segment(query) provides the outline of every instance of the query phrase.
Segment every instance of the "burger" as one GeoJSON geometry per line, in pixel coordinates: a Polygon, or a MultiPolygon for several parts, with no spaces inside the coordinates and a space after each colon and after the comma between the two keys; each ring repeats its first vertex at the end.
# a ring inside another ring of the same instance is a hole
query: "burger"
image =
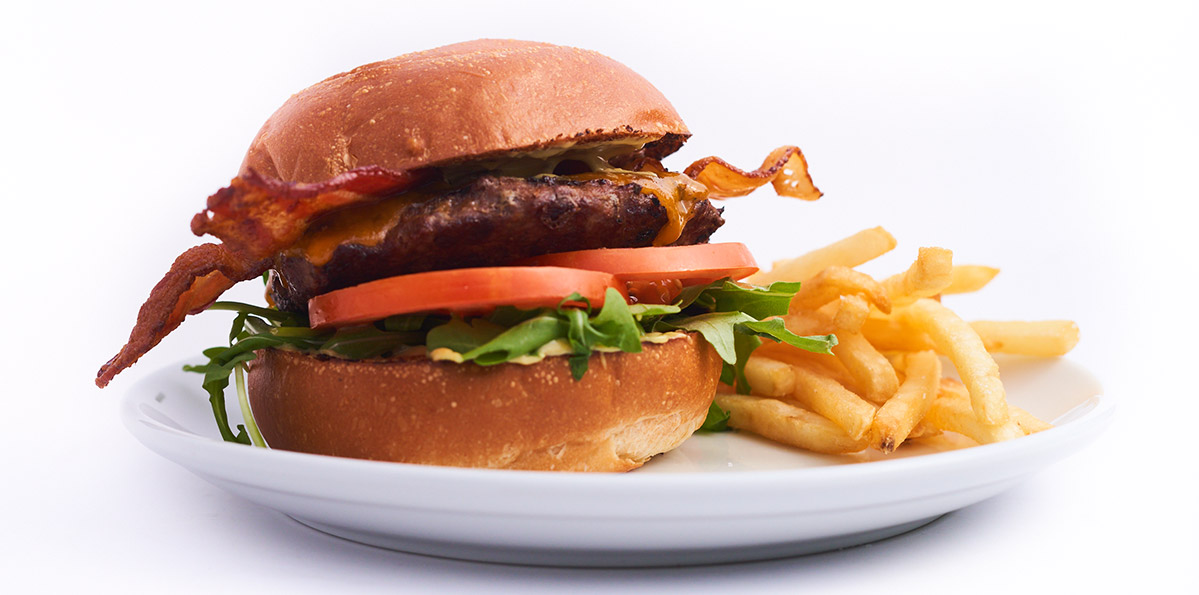
{"type": "Polygon", "coordinates": [[[219,238],[182,253],[151,292],[123,349],[97,372],[101,388],[191,315],[207,309],[235,311],[228,344],[204,351],[208,362],[186,368],[201,373],[221,436],[229,441],[325,455],[438,465],[547,470],[624,471],[676,446],[707,422],[720,423],[712,401],[720,381],[745,391],[744,361],[763,338],[827,352],[834,338],[794,336],[777,320],[798,286],[755,287],[737,282],[758,269],[743,245],[707,243],[724,219],[710,199],[742,195],[770,182],[781,195],[817,199],[800,149],[780,146],[756,170],[744,171],[712,156],[674,173],[661,163],[691,136],[673,107],[657,89],[624,65],[592,51],[524,41],[478,40],[400,56],[335,75],[294,95],[268,119],[251,143],[237,176],[190,222],[193,233],[219,238]],[[217,301],[233,284],[263,278],[267,306],[217,301]],[[224,394],[233,376],[246,424],[230,428],[224,394]]]}

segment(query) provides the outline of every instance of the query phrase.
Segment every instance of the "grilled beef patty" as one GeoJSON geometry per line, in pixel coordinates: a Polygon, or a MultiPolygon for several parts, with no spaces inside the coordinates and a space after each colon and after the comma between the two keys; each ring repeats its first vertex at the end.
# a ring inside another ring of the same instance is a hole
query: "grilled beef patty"
{"type": "MultiPolygon", "coordinates": [[[[389,220],[381,242],[361,243],[351,238],[337,244],[328,257],[316,259],[303,250],[293,250],[277,258],[268,288],[274,301],[281,310],[306,312],[308,299],[322,293],[385,277],[433,270],[504,265],[542,254],[587,249],[641,247],[650,246],[660,229],[667,223],[667,211],[652,194],[643,193],[637,183],[619,184],[603,179],[579,181],[555,177],[523,178],[483,176],[462,187],[421,201],[403,203],[389,220]]],[[[723,224],[720,211],[705,200],[698,203],[691,218],[673,245],[705,244],[712,233],[723,224]]]]}

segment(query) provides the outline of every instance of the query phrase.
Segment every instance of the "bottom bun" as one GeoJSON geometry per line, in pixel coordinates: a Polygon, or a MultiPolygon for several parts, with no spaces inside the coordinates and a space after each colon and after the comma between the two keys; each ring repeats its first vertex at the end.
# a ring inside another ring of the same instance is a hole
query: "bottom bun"
{"type": "Polygon", "coordinates": [[[266,442],[273,448],[345,457],[450,466],[573,471],[626,471],[641,466],[649,457],[675,448],[702,424],[717,388],[722,359],[707,342],[694,333],[661,344],[643,343],[643,353],[593,353],[583,379],[573,381],[566,357],[548,357],[532,366],[509,363],[487,367],[419,359],[349,361],[282,350],[264,350],[249,364],[248,387],[253,416],[266,442]]]}

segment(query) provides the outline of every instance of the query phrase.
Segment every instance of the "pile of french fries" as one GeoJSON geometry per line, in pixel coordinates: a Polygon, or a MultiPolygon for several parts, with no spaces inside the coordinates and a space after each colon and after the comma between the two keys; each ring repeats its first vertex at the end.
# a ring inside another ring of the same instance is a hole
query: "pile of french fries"
{"type": "Polygon", "coordinates": [[[800,335],[835,334],[838,340],[832,355],[810,353],[784,344],[766,343],[755,351],[745,367],[752,395],[719,394],[715,402],[730,414],[729,425],[786,444],[821,453],[855,453],[872,448],[889,455],[907,441],[954,433],[980,444],[1009,440],[1052,427],[1007,401],[998,366],[990,353],[1008,353],[1047,357],[1065,355],[1078,341],[1078,327],[1073,321],[983,321],[968,323],[941,303],[941,296],[980,290],[999,272],[996,268],[953,264],[951,251],[941,248],[921,248],[915,262],[905,272],[880,280],[853,269],[895,248],[896,240],[881,227],[869,229],[799,257],[775,263],[772,269],[747,279],[758,286],[778,281],[803,282],[784,319],[788,329],[800,335]],[[943,357],[955,367],[961,380],[943,376],[943,357]]]}

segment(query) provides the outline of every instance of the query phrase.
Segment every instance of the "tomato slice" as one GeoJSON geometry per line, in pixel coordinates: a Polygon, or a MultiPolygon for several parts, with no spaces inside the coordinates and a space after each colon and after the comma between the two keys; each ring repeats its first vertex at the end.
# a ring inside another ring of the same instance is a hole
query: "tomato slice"
{"type": "Polygon", "coordinates": [[[625,282],[680,280],[685,285],[707,283],[726,277],[741,279],[759,271],[756,262],[745,245],[738,243],[719,243],[677,246],[613,249],[599,249],[549,254],[525,260],[518,264],[533,266],[558,266],[606,272],[625,282]]]}
{"type": "Polygon", "coordinates": [[[626,295],[625,285],[610,274],[602,272],[549,266],[539,267],[517,266],[445,270],[397,276],[370,282],[316,296],[309,301],[309,317],[311,328],[320,329],[366,323],[385,318],[392,315],[422,312],[447,312],[463,314],[481,314],[500,306],[515,306],[520,308],[555,307],[566,297],[577,292],[596,306],[602,305],[606,290],[611,287],[626,295]]]}

